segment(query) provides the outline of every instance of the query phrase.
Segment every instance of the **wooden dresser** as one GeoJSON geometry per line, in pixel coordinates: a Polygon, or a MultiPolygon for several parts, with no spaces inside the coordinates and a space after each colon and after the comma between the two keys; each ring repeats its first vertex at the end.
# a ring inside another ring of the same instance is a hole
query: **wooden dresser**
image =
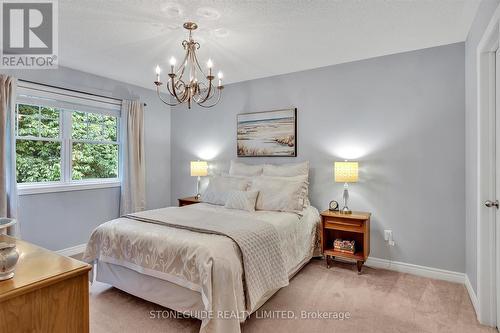
{"type": "Polygon", "coordinates": [[[65,257],[23,241],[12,238],[4,235],[0,235],[0,242],[16,243],[20,257],[16,267],[15,276],[11,279],[0,282],[0,332],[49,332],[53,333],[64,332],[89,332],[89,286],[88,273],[92,266],[74,259],[65,257]]]}

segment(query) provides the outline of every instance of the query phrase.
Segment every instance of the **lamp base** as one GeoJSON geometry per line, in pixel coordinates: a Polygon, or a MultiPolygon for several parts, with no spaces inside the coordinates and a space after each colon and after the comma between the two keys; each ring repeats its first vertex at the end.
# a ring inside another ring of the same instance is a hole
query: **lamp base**
{"type": "Polygon", "coordinates": [[[195,197],[196,200],[200,200],[201,196],[200,191],[200,182],[201,178],[199,175],[197,178],[197,193],[195,197]]]}
{"type": "Polygon", "coordinates": [[[352,211],[346,206],[344,207],[340,210],[341,215],[342,214],[352,214],[352,211]]]}
{"type": "Polygon", "coordinates": [[[342,209],[341,208],[340,213],[345,214],[350,214],[353,212],[349,209],[348,204],[349,195],[348,188],[348,183],[345,183],[344,186],[343,197],[344,205],[342,209]]]}

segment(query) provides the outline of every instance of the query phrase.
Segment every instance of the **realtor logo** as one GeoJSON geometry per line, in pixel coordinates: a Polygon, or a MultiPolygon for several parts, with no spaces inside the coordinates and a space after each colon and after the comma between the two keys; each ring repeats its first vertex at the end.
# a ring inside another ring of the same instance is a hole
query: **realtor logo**
{"type": "Polygon", "coordinates": [[[1,53],[1,68],[30,68],[34,69],[49,68],[57,68],[57,2],[54,0],[32,0],[28,2],[9,0],[1,0],[1,13],[2,23],[1,44],[2,48],[1,53]]]}

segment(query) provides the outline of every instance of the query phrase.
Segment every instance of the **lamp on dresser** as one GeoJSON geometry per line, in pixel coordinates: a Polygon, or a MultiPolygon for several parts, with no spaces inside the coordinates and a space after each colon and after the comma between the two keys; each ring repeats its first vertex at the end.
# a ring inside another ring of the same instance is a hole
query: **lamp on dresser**
{"type": "Polygon", "coordinates": [[[207,176],[208,174],[208,165],[206,161],[191,161],[190,166],[190,168],[191,172],[190,171],[191,176],[196,177],[197,177],[197,193],[195,199],[199,200],[201,196],[200,191],[200,183],[201,177],[207,176]]]}

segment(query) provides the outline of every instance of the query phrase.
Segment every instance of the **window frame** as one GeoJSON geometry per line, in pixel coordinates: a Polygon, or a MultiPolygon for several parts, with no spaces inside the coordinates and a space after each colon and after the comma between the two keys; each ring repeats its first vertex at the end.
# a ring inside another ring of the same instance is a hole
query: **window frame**
{"type": "MultiPolygon", "coordinates": [[[[61,147],[60,164],[60,180],[43,182],[17,183],[18,195],[26,195],[42,193],[60,192],[104,188],[120,187],[121,181],[122,159],[122,138],[121,131],[122,119],[120,113],[116,112],[111,114],[105,110],[100,111],[99,107],[91,106],[94,110],[88,111],[80,111],[77,106],[73,107],[53,107],[59,111],[59,136],[56,138],[45,138],[40,136],[40,131],[38,136],[18,136],[18,105],[23,104],[41,107],[51,107],[44,104],[43,100],[35,102],[28,101],[24,98],[16,102],[16,128],[15,135],[16,145],[18,140],[26,140],[56,142],[60,142],[61,147]],[[103,144],[110,144],[117,145],[118,149],[118,168],[117,172],[118,176],[114,178],[97,178],[77,180],[72,180],[73,164],[73,160],[72,151],[74,143],[103,144]],[[99,114],[116,118],[116,141],[105,141],[82,139],[73,139],[72,116],[74,112],[81,112],[99,114]]],[[[115,111],[118,107],[118,103],[109,103],[114,105],[115,111]]],[[[72,95],[71,98],[78,98],[79,96],[72,95]]]]}

